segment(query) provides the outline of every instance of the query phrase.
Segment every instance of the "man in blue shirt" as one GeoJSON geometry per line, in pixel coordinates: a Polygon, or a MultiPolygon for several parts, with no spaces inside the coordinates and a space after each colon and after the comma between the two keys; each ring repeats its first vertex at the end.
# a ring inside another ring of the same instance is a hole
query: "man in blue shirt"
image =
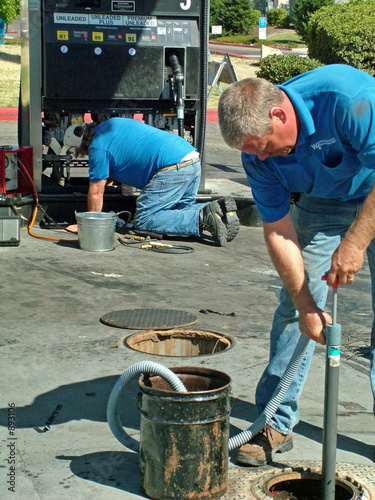
{"type": "Polygon", "coordinates": [[[233,198],[228,197],[209,203],[196,203],[196,197],[200,182],[201,166],[198,152],[192,145],[179,136],[150,126],[137,120],[122,118],[113,118],[96,125],[95,123],[85,129],[78,125],[66,134],[65,145],[75,145],[77,154],[89,154],[89,172],[88,211],[101,211],[103,207],[103,197],[107,183],[111,180],[136,187],[141,190],[136,203],[136,210],[133,223],[135,229],[146,232],[152,232],[174,236],[201,236],[204,229],[210,232],[217,246],[224,246],[226,241],[234,238],[240,227],[233,198]]]}
{"type": "MultiPolygon", "coordinates": [[[[373,277],[375,270],[375,163],[375,79],[366,73],[345,65],[328,65],[300,75],[279,86],[258,78],[249,78],[230,85],[222,94],[219,104],[219,120],[222,134],[228,145],[242,151],[242,160],[263,225],[265,238],[272,260],[284,284],[271,331],[270,361],[257,386],[256,403],[260,412],[264,409],[287,365],[301,334],[311,339],[306,356],[280,407],[262,432],[237,450],[237,461],[242,464],[257,466],[270,462],[276,452],[289,451],[292,447],[292,430],[299,420],[298,402],[307,374],[316,341],[324,345],[323,326],[333,320],[323,311],[328,289],[337,279],[340,285],[352,284],[356,273],[362,268],[365,251],[373,277]],[[292,193],[298,193],[298,199],[290,211],[290,198],[292,193]],[[327,285],[320,279],[326,272],[327,285]]],[[[372,390],[375,397],[375,330],[373,327],[370,378],[372,390]]],[[[375,308],[375,287],[373,283],[372,295],[375,308]]]]}

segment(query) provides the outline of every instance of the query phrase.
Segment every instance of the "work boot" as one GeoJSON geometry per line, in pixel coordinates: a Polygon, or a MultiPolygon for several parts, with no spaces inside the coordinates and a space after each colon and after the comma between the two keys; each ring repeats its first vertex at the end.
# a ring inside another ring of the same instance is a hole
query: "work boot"
{"type": "Polygon", "coordinates": [[[238,233],[240,229],[240,223],[237,214],[236,215],[237,207],[235,201],[231,196],[226,196],[228,197],[221,198],[217,200],[221,209],[223,213],[223,219],[226,226],[227,232],[227,241],[230,241],[234,239],[238,233]]]}
{"type": "Polygon", "coordinates": [[[199,215],[199,221],[201,230],[205,230],[211,233],[213,237],[216,246],[224,246],[227,240],[227,232],[226,227],[222,219],[222,212],[218,202],[214,201],[202,208],[199,215]]]}
{"type": "Polygon", "coordinates": [[[241,446],[237,451],[236,462],[242,465],[261,466],[266,464],[272,462],[275,453],[282,453],[293,449],[292,433],[285,435],[280,433],[267,424],[259,434],[254,437],[247,443],[241,446]]]}

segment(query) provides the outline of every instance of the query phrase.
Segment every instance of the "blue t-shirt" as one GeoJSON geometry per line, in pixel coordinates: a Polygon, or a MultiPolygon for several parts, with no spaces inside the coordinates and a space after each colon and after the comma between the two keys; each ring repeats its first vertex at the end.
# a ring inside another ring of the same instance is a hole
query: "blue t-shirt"
{"type": "Polygon", "coordinates": [[[155,173],[161,168],[178,163],[187,155],[196,149],[191,144],[179,136],[153,127],[134,119],[120,118],[112,118],[96,126],[94,137],[89,148],[89,179],[91,183],[110,178],[119,182],[133,186],[139,189],[143,189],[155,173]]]}
{"type": "Polygon", "coordinates": [[[302,193],[315,197],[345,201],[365,198],[375,181],[375,78],[364,72],[345,65],[327,65],[300,75],[279,86],[287,94],[293,105],[299,121],[299,132],[294,152],[286,156],[278,156],[261,161],[256,155],[242,154],[242,161],[261,217],[264,222],[274,222],[284,217],[289,212],[289,197],[291,192],[302,193]]]}

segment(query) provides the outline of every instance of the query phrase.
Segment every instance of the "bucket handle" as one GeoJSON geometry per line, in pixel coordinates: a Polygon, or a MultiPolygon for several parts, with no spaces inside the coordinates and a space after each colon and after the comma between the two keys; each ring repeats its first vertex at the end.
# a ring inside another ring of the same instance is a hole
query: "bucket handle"
{"type": "Polygon", "coordinates": [[[125,224],[127,224],[131,221],[132,217],[132,214],[128,211],[121,211],[119,212],[114,214],[114,216],[118,216],[117,217],[122,214],[126,214],[128,215],[128,219],[125,222],[125,224]]]}
{"type": "MultiPolygon", "coordinates": [[[[125,211],[122,211],[115,213],[112,214],[112,218],[118,217],[118,216],[122,214],[126,214],[128,215],[128,219],[125,222],[125,224],[127,224],[131,221],[132,215],[129,211],[123,210],[125,211]]],[[[75,213],[74,211],[76,218],[78,212],[75,209],[75,213]]]]}

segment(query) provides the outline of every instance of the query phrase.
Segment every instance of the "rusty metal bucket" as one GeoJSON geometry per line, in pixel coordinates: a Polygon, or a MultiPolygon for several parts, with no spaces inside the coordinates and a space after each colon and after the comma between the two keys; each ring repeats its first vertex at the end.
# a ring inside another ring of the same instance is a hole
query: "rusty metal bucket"
{"type": "Polygon", "coordinates": [[[155,500],[163,500],[176,499],[180,500],[195,499],[209,500],[219,498],[226,493],[228,482],[228,461],[229,419],[231,407],[230,394],[230,377],[225,373],[215,370],[196,367],[176,367],[170,369],[177,375],[185,386],[188,392],[184,393],[174,391],[164,379],[155,375],[143,375],[139,381],[140,392],[138,402],[138,408],[141,414],[140,433],[140,465],[141,485],[147,496],[155,500]]]}

